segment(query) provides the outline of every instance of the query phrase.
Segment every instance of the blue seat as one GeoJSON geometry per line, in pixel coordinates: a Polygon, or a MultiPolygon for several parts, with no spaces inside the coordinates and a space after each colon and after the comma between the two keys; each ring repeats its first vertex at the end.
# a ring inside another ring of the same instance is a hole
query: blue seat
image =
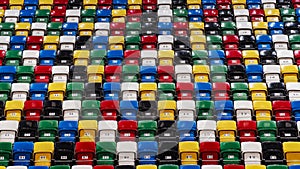
{"type": "Polygon", "coordinates": [[[261,9],[260,5],[262,4],[261,1],[262,0],[247,0],[246,3],[248,7],[248,9],[261,9]]]}
{"type": "Polygon", "coordinates": [[[13,146],[13,165],[18,166],[29,166],[34,146],[34,143],[32,142],[15,142],[13,146]]]}
{"type": "Polygon", "coordinates": [[[246,72],[248,79],[249,84],[251,82],[262,82],[263,80],[263,69],[262,65],[247,65],[246,68],[246,72]]]}
{"type": "Polygon", "coordinates": [[[20,22],[28,22],[32,23],[33,19],[35,15],[35,12],[37,11],[33,10],[21,10],[20,13],[19,18],[20,16],[20,22]]]}
{"type": "Polygon", "coordinates": [[[295,13],[297,18],[297,21],[300,22],[300,8],[296,8],[298,9],[295,9],[295,13]]]}
{"type": "Polygon", "coordinates": [[[107,48],[108,40],[108,36],[94,36],[92,40],[94,50],[95,49],[101,49],[106,50],[107,48]]]}
{"type": "Polygon", "coordinates": [[[215,9],[216,7],[216,0],[203,0],[202,3],[203,9],[215,9]]]}
{"type": "Polygon", "coordinates": [[[192,9],[188,10],[188,17],[190,22],[201,22],[203,17],[203,13],[202,9],[192,9]]]}
{"type": "Polygon", "coordinates": [[[119,100],[120,90],[121,92],[121,87],[120,83],[112,82],[106,82],[103,84],[104,100],[119,100]]]}
{"type": "Polygon", "coordinates": [[[291,104],[292,112],[295,118],[295,121],[300,121],[300,101],[291,101],[291,104]]]}
{"type": "Polygon", "coordinates": [[[47,166],[29,166],[28,169],[49,169],[49,167],[47,166]]]}
{"type": "Polygon", "coordinates": [[[33,100],[45,100],[45,98],[47,95],[48,88],[48,84],[46,83],[31,83],[30,86],[30,99],[33,100]]]}
{"type": "Polygon", "coordinates": [[[123,55],[124,55],[123,50],[108,50],[107,55],[108,65],[122,65],[123,55]]]}
{"type": "Polygon", "coordinates": [[[272,48],[272,37],[269,35],[259,35],[257,36],[256,37],[256,41],[258,48],[258,50],[271,50],[272,48]]]}
{"type": "Polygon", "coordinates": [[[97,18],[97,21],[100,22],[110,22],[111,20],[111,10],[107,9],[99,9],[101,10],[97,10],[96,14],[97,18]]]}
{"type": "Polygon", "coordinates": [[[113,0],[113,8],[116,9],[127,9],[127,0],[113,0]]]}
{"type": "Polygon", "coordinates": [[[290,168],[288,169],[300,169],[300,165],[292,165],[288,167],[290,168]]]}
{"type": "Polygon", "coordinates": [[[223,100],[219,101],[220,100],[216,101],[215,102],[214,107],[215,105],[215,111],[217,115],[218,120],[232,120],[233,118],[234,111],[233,102],[230,100],[223,100]]]}
{"type": "Polygon", "coordinates": [[[37,0],[24,0],[24,6],[25,8],[23,9],[28,10],[36,10],[39,3],[39,1],[37,0]]]}
{"type": "Polygon", "coordinates": [[[179,134],[179,141],[195,141],[196,139],[196,129],[197,131],[196,122],[194,121],[178,121],[177,124],[177,131],[179,134]]]}
{"type": "Polygon", "coordinates": [[[156,80],[157,71],[157,67],[155,66],[140,66],[140,70],[141,80],[143,82],[155,82],[156,80]]]}
{"type": "Polygon", "coordinates": [[[201,82],[197,82],[199,83],[195,83],[194,89],[195,91],[195,95],[197,100],[211,100],[211,97],[212,87],[211,83],[201,82]]]}
{"type": "Polygon", "coordinates": [[[141,141],[143,142],[138,142],[138,154],[139,164],[155,164],[156,162],[156,157],[158,153],[158,143],[155,141],[141,141]]]}
{"type": "Polygon", "coordinates": [[[7,82],[12,83],[14,81],[16,72],[16,67],[14,66],[0,66],[0,82],[7,82]]]}
{"type": "Polygon", "coordinates": [[[198,165],[184,165],[180,166],[180,169],[200,169],[200,166],[198,165]]]}
{"type": "Polygon", "coordinates": [[[74,36],[76,36],[78,29],[78,23],[64,23],[63,26],[63,35],[74,36]]]}
{"type": "Polygon", "coordinates": [[[211,65],[224,65],[225,57],[225,52],[222,50],[209,50],[208,53],[208,55],[210,62],[211,65]]]}
{"type": "Polygon", "coordinates": [[[24,50],[26,42],[26,36],[12,36],[10,41],[10,45],[12,50],[24,50]]]}
{"type": "Polygon", "coordinates": [[[54,50],[42,50],[40,51],[40,55],[39,59],[40,65],[44,65],[53,66],[54,64],[54,63],[56,56],[56,51],[54,50]]]}
{"type": "Polygon", "coordinates": [[[120,101],[120,111],[122,116],[121,119],[124,120],[135,120],[137,119],[138,107],[138,101],[120,101]]]}
{"type": "Polygon", "coordinates": [[[59,124],[58,128],[59,130],[59,138],[60,142],[75,142],[76,140],[77,133],[78,129],[78,122],[76,121],[60,121],[59,124]]]}
{"type": "Polygon", "coordinates": [[[279,34],[283,34],[284,29],[284,25],[283,22],[268,22],[268,26],[270,34],[270,35],[279,34]]]}
{"type": "Polygon", "coordinates": [[[168,22],[159,22],[157,26],[158,26],[158,28],[159,34],[164,35],[170,35],[172,34],[173,24],[174,23],[168,22]]]}

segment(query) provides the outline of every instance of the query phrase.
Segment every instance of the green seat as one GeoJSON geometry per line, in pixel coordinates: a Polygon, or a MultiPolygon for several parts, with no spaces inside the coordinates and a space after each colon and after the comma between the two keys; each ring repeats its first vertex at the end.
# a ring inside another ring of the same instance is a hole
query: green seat
{"type": "Polygon", "coordinates": [[[138,50],[140,49],[139,44],[140,46],[140,42],[141,40],[139,35],[136,36],[134,35],[132,36],[125,36],[126,51],[127,50],[138,50]]]}
{"type": "Polygon", "coordinates": [[[241,161],[241,150],[240,143],[238,142],[221,142],[220,144],[221,156],[223,159],[223,163],[226,164],[239,164],[241,161]]]}
{"type": "Polygon", "coordinates": [[[208,56],[208,52],[205,50],[194,50],[193,52],[192,50],[192,54],[193,64],[196,65],[207,65],[208,56]]]}
{"type": "Polygon", "coordinates": [[[70,166],[68,165],[57,165],[55,166],[50,166],[50,168],[48,169],[70,169],[70,166]]]}
{"type": "Polygon", "coordinates": [[[293,35],[289,35],[289,40],[291,47],[292,50],[299,50],[300,48],[300,35],[299,34],[295,34],[293,35]]]}
{"type": "Polygon", "coordinates": [[[67,91],[66,95],[68,100],[81,100],[83,96],[84,92],[84,83],[78,82],[72,82],[67,84],[67,91]]]}
{"type": "Polygon", "coordinates": [[[175,165],[166,164],[164,165],[159,165],[158,169],[179,169],[179,166],[175,165]]]}
{"type": "Polygon", "coordinates": [[[233,100],[248,100],[248,92],[249,94],[248,88],[248,84],[246,83],[231,83],[231,91],[233,96],[233,100]]]}
{"type": "Polygon", "coordinates": [[[122,78],[124,82],[138,82],[139,74],[139,66],[135,65],[123,65],[122,74],[122,78]]]}
{"type": "Polygon", "coordinates": [[[93,22],[94,24],[95,20],[96,10],[92,9],[84,9],[86,10],[82,10],[81,13],[81,21],[84,22],[93,22]]]}
{"type": "Polygon", "coordinates": [[[197,101],[196,104],[196,108],[198,116],[198,120],[210,120],[214,118],[213,115],[214,106],[214,102],[212,101],[208,101],[204,100],[202,101],[197,101]]]}
{"type": "Polygon", "coordinates": [[[49,22],[50,10],[46,9],[41,9],[43,10],[36,10],[35,16],[36,18],[36,22],[42,22],[47,23],[49,22]]]}
{"type": "Polygon", "coordinates": [[[188,12],[186,9],[173,9],[174,21],[175,22],[187,22],[188,12]]]}
{"type": "Polygon", "coordinates": [[[208,36],[207,37],[207,44],[208,50],[221,50],[222,48],[222,44],[223,46],[222,41],[222,36],[218,35],[210,35],[208,36]]]}
{"type": "Polygon", "coordinates": [[[8,166],[9,162],[10,158],[11,160],[12,154],[12,143],[8,142],[0,142],[0,166],[8,166]]]}
{"type": "Polygon", "coordinates": [[[56,138],[57,134],[58,126],[58,121],[54,120],[41,120],[39,123],[38,129],[39,131],[39,141],[50,141],[54,142],[56,138]]]}
{"type": "Polygon", "coordinates": [[[10,95],[11,87],[11,83],[0,83],[0,99],[1,101],[5,101],[8,100],[8,99],[10,95]]]}
{"type": "Polygon", "coordinates": [[[97,142],[96,145],[96,149],[97,165],[114,165],[114,161],[116,157],[116,143],[114,142],[97,142]]]}
{"type": "Polygon", "coordinates": [[[274,121],[257,121],[257,126],[258,136],[260,137],[260,141],[262,142],[267,141],[276,141],[277,129],[276,122],[274,121]]]}
{"type": "Polygon", "coordinates": [[[146,120],[144,121],[140,121],[139,120],[138,125],[139,141],[154,141],[155,139],[157,128],[157,122],[155,121],[150,120],[146,120]]]}
{"type": "Polygon", "coordinates": [[[47,31],[48,35],[53,36],[60,36],[62,28],[62,23],[60,22],[50,22],[52,23],[48,23],[47,27],[47,31]]]}
{"type": "Polygon", "coordinates": [[[100,114],[100,101],[96,100],[83,100],[82,103],[82,108],[81,113],[83,121],[84,120],[97,120],[100,114]]]}
{"type": "Polygon", "coordinates": [[[105,50],[91,50],[90,55],[91,65],[104,65],[105,63],[105,58],[107,54],[107,51],[105,50]]]}
{"type": "Polygon", "coordinates": [[[17,82],[22,83],[31,83],[32,79],[33,81],[34,75],[34,67],[32,66],[18,66],[17,69],[16,78],[17,76],[17,82]]]}
{"type": "Polygon", "coordinates": [[[227,80],[227,66],[225,65],[213,65],[210,67],[211,73],[210,71],[211,81],[214,82],[226,82],[227,80]]]}
{"type": "Polygon", "coordinates": [[[221,26],[222,34],[225,35],[235,35],[236,33],[236,26],[235,22],[221,22],[221,26]]]}
{"type": "Polygon", "coordinates": [[[269,165],[268,164],[267,169],[288,169],[288,166],[286,165],[269,165]]]}
{"type": "Polygon", "coordinates": [[[173,83],[158,83],[158,90],[159,96],[159,100],[174,100],[175,96],[175,84],[173,83]]]}
{"type": "Polygon", "coordinates": [[[295,15],[295,10],[290,8],[281,8],[280,11],[281,17],[283,22],[293,22],[297,21],[295,19],[296,13],[295,15]]]}
{"type": "Polygon", "coordinates": [[[5,65],[15,66],[19,66],[21,62],[22,58],[22,51],[18,50],[9,50],[6,52],[5,61],[5,65]]]}
{"type": "Polygon", "coordinates": [[[13,36],[15,28],[15,24],[13,23],[0,23],[0,35],[3,36],[13,36]]]}
{"type": "Polygon", "coordinates": [[[128,36],[132,35],[139,36],[139,35],[141,31],[141,23],[139,22],[127,22],[126,25],[126,35],[130,35],[128,36]]]}

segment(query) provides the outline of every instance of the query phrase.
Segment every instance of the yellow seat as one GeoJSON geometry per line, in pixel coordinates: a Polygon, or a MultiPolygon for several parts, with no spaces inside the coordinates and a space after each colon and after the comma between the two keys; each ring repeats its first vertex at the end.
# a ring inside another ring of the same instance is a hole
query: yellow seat
{"type": "Polygon", "coordinates": [[[157,166],[155,165],[139,165],[135,168],[138,169],[157,169],[157,166]]]}
{"type": "Polygon", "coordinates": [[[206,47],[206,36],[204,35],[192,35],[194,36],[190,36],[190,41],[192,48],[192,50],[204,50],[206,47]]]}
{"type": "Polygon", "coordinates": [[[193,71],[195,82],[209,82],[209,78],[210,70],[208,65],[194,65],[193,67],[193,71]]]}
{"type": "Polygon", "coordinates": [[[59,36],[44,36],[44,42],[43,40],[44,46],[44,50],[57,50],[59,42],[59,36]]]}
{"type": "Polygon", "coordinates": [[[22,10],[23,4],[24,4],[24,0],[10,0],[9,3],[10,9],[13,10],[22,10]]]}
{"type": "Polygon", "coordinates": [[[187,0],[187,3],[188,9],[200,9],[201,8],[201,4],[202,4],[201,0],[187,0]]]}
{"type": "Polygon", "coordinates": [[[156,100],[157,84],[158,83],[140,83],[140,94],[141,100],[146,101],[150,101],[148,100],[154,101],[156,100]]]}
{"type": "Polygon", "coordinates": [[[124,41],[124,36],[110,36],[109,39],[109,47],[110,45],[109,49],[112,50],[123,50],[125,39],[124,41]]]}
{"type": "Polygon", "coordinates": [[[188,142],[179,142],[179,155],[181,160],[181,164],[184,165],[196,165],[198,164],[199,150],[199,143],[195,141],[196,142],[190,141],[186,141],[188,142]]]}
{"type": "Polygon", "coordinates": [[[233,142],[235,141],[236,133],[236,122],[231,120],[226,120],[222,121],[218,121],[217,124],[217,128],[219,135],[220,139],[220,142],[233,142]]]}
{"type": "Polygon", "coordinates": [[[189,25],[190,35],[203,35],[204,33],[204,23],[202,22],[189,22],[189,25]]]}
{"type": "Polygon", "coordinates": [[[0,169],[6,169],[6,167],[4,166],[0,166],[0,169]]]}
{"type": "Polygon", "coordinates": [[[103,76],[104,72],[104,66],[100,65],[89,65],[87,69],[88,78],[88,82],[93,83],[102,83],[103,76]]]}
{"type": "Polygon", "coordinates": [[[242,52],[242,56],[244,60],[244,62],[246,66],[252,64],[258,64],[259,62],[259,52],[256,50],[243,50],[242,52]]]}
{"type": "Polygon", "coordinates": [[[142,0],[128,0],[128,9],[141,9],[142,4],[142,0]]]}
{"type": "Polygon", "coordinates": [[[233,9],[245,9],[246,4],[246,0],[232,0],[232,3],[233,9]]]}
{"type": "Polygon", "coordinates": [[[31,26],[31,24],[26,22],[21,22],[23,23],[16,23],[15,28],[15,32],[16,36],[28,36],[31,26]]]}
{"type": "Polygon", "coordinates": [[[291,82],[298,82],[298,69],[296,65],[282,65],[280,66],[281,68],[281,73],[283,77],[284,83],[291,82]]]}
{"type": "Polygon", "coordinates": [[[283,145],[283,149],[285,156],[286,162],[287,160],[287,165],[299,165],[300,163],[300,142],[284,142],[283,145]]]}
{"type": "Polygon", "coordinates": [[[280,21],[279,17],[280,19],[280,13],[279,9],[264,9],[265,15],[265,19],[266,17],[267,22],[278,22],[280,21]]]}
{"type": "Polygon", "coordinates": [[[252,164],[254,165],[245,165],[245,169],[266,169],[266,166],[264,165],[258,165],[252,164]]]}
{"type": "Polygon", "coordinates": [[[48,90],[48,94],[49,100],[60,100],[60,101],[64,100],[64,96],[66,91],[66,83],[60,82],[57,82],[53,83],[49,83],[48,90]]]}
{"type": "Polygon", "coordinates": [[[112,21],[115,22],[120,22],[125,23],[126,11],[125,9],[113,9],[112,12],[112,21]]]}
{"type": "Polygon", "coordinates": [[[1,9],[0,10],[0,24],[3,20],[3,16],[4,17],[5,10],[1,9]]]}
{"type": "Polygon", "coordinates": [[[256,36],[259,35],[268,34],[267,29],[268,31],[268,23],[266,22],[252,22],[254,33],[256,36]]]}
{"type": "Polygon", "coordinates": [[[54,151],[54,143],[52,142],[35,142],[34,145],[34,153],[33,151],[34,157],[34,165],[37,166],[49,166],[51,165],[51,161],[54,151]]]}
{"type": "Polygon", "coordinates": [[[73,55],[74,65],[87,66],[89,61],[90,53],[90,51],[88,50],[75,50],[73,55]]]}
{"type": "Polygon", "coordinates": [[[271,101],[253,101],[253,106],[256,117],[256,120],[259,121],[267,120],[271,120],[272,112],[272,105],[271,101]]]}
{"type": "Polygon", "coordinates": [[[249,90],[253,101],[264,101],[266,100],[267,92],[267,88],[266,83],[259,82],[257,83],[249,83],[249,90]]]}
{"type": "Polygon", "coordinates": [[[86,22],[82,22],[84,23],[79,23],[79,27],[78,28],[80,37],[81,36],[92,36],[93,34],[94,27],[94,23],[86,22]]]}
{"type": "Polygon", "coordinates": [[[158,101],[158,108],[160,120],[175,120],[176,103],[176,101],[172,100],[166,100],[162,101],[158,101]]]}
{"type": "Polygon", "coordinates": [[[159,65],[162,66],[173,66],[174,55],[174,51],[172,50],[159,50],[158,53],[159,65]]]}
{"type": "Polygon", "coordinates": [[[96,0],[83,0],[83,3],[84,9],[97,9],[97,5],[98,1],[96,0]]]}
{"type": "Polygon", "coordinates": [[[44,9],[51,10],[53,5],[53,0],[39,0],[39,9],[44,9]]]}
{"type": "Polygon", "coordinates": [[[24,101],[18,100],[13,100],[11,101],[7,101],[5,105],[5,114],[6,120],[13,120],[20,121],[21,119],[24,106],[24,101]]]}
{"type": "Polygon", "coordinates": [[[95,137],[97,136],[96,134],[98,129],[98,125],[96,120],[80,120],[78,124],[79,138],[80,142],[95,142],[95,137]]]}

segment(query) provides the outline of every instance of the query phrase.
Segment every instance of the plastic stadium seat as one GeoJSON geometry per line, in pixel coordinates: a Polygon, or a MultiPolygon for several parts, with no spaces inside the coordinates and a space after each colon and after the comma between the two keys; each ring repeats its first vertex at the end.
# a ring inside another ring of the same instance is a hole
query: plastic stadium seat
{"type": "Polygon", "coordinates": [[[6,120],[15,120],[20,121],[21,119],[22,114],[24,106],[24,101],[18,100],[15,100],[11,101],[7,101],[5,105],[5,111],[4,109],[6,120]]]}
{"type": "Polygon", "coordinates": [[[55,141],[55,138],[57,134],[58,130],[58,122],[54,120],[43,120],[39,122],[39,127],[38,125],[39,133],[39,140],[42,141],[55,141]]]}
{"type": "Polygon", "coordinates": [[[119,139],[121,141],[135,141],[136,138],[138,125],[136,121],[130,120],[122,120],[118,122],[119,139]]]}
{"type": "Polygon", "coordinates": [[[29,166],[30,164],[30,160],[32,155],[34,144],[35,143],[29,142],[15,142],[13,146],[13,155],[14,165],[18,165],[29,166]]]}
{"type": "Polygon", "coordinates": [[[275,114],[275,117],[276,121],[285,120],[290,120],[291,114],[291,105],[290,101],[273,101],[272,105],[273,109],[273,114],[275,114]]]}
{"type": "Polygon", "coordinates": [[[264,152],[263,154],[263,158],[266,160],[266,164],[282,164],[284,157],[283,151],[282,148],[282,144],[279,142],[266,142],[262,143],[262,148],[264,152]]]}
{"type": "Polygon", "coordinates": [[[261,162],[262,154],[262,150],[261,143],[259,142],[242,142],[241,145],[241,149],[242,155],[244,158],[246,166],[248,164],[260,164],[261,162]],[[249,157],[250,156],[252,157],[249,157]]]}
{"type": "Polygon", "coordinates": [[[159,100],[173,100],[175,97],[175,84],[173,83],[158,83],[158,94],[159,100]]]}
{"type": "Polygon", "coordinates": [[[118,100],[120,96],[121,86],[121,84],[116,82],[105,82],[103,85],[104,99],[107,100],[118,100]]]}
{"type": "Polygon", "coordinates": [[[211,99],[212,91],[212,87],[211,83],[205,82],[197,82],[199,83],[195,83],[194,89],[196,94],[196,99],[199,100],[209,100],[211,99]]]}
{"type": "Polygon", "coordinates": [[[259,121],[257,122],[257,126],[258,136],[259,136],[261,141],[276,141],[277,135],[276,136],[277,129],[276,122],[274,121],[259,121]]]}
{"type": "Polygon", "coordinates": [[[82,142],[94,142],[97,135],[98,127],[97,121],[93,120],[81,120],[78,122],[78,126],[79,140],[82,142]]]}
{"type": "Polygon", "coordinates": [[[75,154],[76,164],[79,165],[91,165],[93,163],[93,159],[95,155],[96,149],[96,147],[95,142],[77,142],[75,146],[75,154]]]}
{"type": "Polygon", "coordinates": [[[33,157],[35,166],[50,166],[51,164],[51,159],[53,155],[54,151],[54,143],[52,142],[35,142],[34,145],[33,157]]]}
{"type": "Polygon", "coordinates": [[[195,140],[196,132],[196,122],[192,121],[178,121],[177,124],[177,132],[179,135],[179,140],[182,141],[195,141],[196,139],[195,140]]]}
{"type": "Polygon", "coordinates": [[[116,143],[114,142],[97,142],[96,145],[96,150],[97,164],[100,165],[112,165],[114,164],[114,160],[116,157],[116,143]]]}
{"type": "Polygon", "coordinates": [[[161,141],[159,142],[159,146],[158,159],[160,160],[160,164],[177,164],[177,160],[179,156],[177,152],[178,150],[178,144],[177,142],[167,141],[161,141]]]}
{"type": "Polygon", "coordinates": [[[139,165],[135,168],[140,169],[157,169],[157,166],[155,165],[139,165]]]}
{"type": "Polygon", "coordinates": [[[139,112],[138,112],[139,114],[138,119],[143,120],[153,120],[157,119],[157,102],[155,101],[140,101],[139,104],[139,112]]]}
{"type": "Polygon", "coordinates": [[[103,119],[108,120],[116,120],[118,115],[119,115],[120,109],[119,103],[118,101],[110,100],[105,100],[100,103],[100,110],[102,114],[103,119]]]}
{"type": "Polygon", "coordinates": [[[193,98],[194,90],[194,84],[192,83],[188,83],[184,82],[182,83],[178,82],[177,84],[176,82],[176,88],[177,96],[178,100],[191,100],[193,98]]]}
{"type": "Polygon", "coordinates": [[[220,155],[220,146],[219,142],[201,142],[200,145],[200,155],[202,160],[202,164],[205,165],[216,165],[218,164],[218,160],[220,155]]]}
{"type": "Polygon", "coordinates": [[[59,139],[61,142],[72,141],[70,142],[75,142],[76,136],[77,136],[78,126],[78,122],[76,121],[60,121],[59,124],[58,129],[59,135],[59,139]]]}
{"type": "Polygon", "coordinates": [[[224,165],[224,169],[244,169],[244,166],[242,165],[234,165],[236,164],[230,165],[231,164],[227,165],[224,165]]]}
{"type": "Polygon", "coordinates": [[[25,117],[26,120],[38,121],[40,120],[40,116],[42,111],[41,111],[43,108],[43,102],[39,100],[28,100],[24,102],[24,106],[23,110],[25,117]]]}
{"type": "Polygon", "coordinates": [[[156,162],[156,158],[158,151],[158,146],[157,142],[153,141],[140,141],[142,142],[138,142],[138,154],[139,164],[145,165],[146,164],[155,164],[156,162]]]}
{"type": "Polygon", "coordinates": [[[240,138],[240,142],[251,141],[253,142],[256,141],[256,132],[257,130],[256,125],[256,121],[246,120],[248,121],[244,120],[246,121],[243,120],[241,120],[237,122],[237,127],[239,134],[240,138]]]}
{"type": "Polygon", "coordinates": [[[202,169],[221,169],[224,168],[220,165],[204,165],[203,164],[202,169]]]}
{"type": "Polygon", "coordinates": [[[31,100],[44,100],[47,95],[48,85],[49,84],[43,83],[31,83],[30,86],[30,96],[31,100]]]}
{"type": "Polygon", "coordinates": [[[165,101],[158,101],[158,106],[157,106],[159,114],[159,115],[160,120],[173,120],[175,119],[177,115],[175,113],[176,107],[176,103],[175,101],[167,100],[165,101]]]}
{"type": "Polygon", "coordinates": [[[251,101],[250,101],[236,100],[238,101],[234,101],[234,108],[237,121],[244,120],[251,120],[253,115],[253,105],[251,101]]]}
{"type": "Polygon", "coordinates": [[[180,142],[179,144],[178,151],[180,155],[181,163],[183,165],[192,165],[190,164],[196,165],[198,161],[199,153],[199,146],[198,142],[193,142],[187,141],[189,142],[180,142]]]}
{"type": "Polygon", "coordinates": [[[98,165],[93,167],[95,168],[93,169],[112,169],[116,168],[112,165],[98,165]]]}
{"type": "Polygon", "coordinates": [[[117,127],[117,122],[115,121],[99,121],[98,124],[99,136],[99,140],[102,142],[114,142],[116,139],[116,133],[117,129],[118,125],[117,127]]]}
{"type": "Polygon", "coordinates": [[[224,168],[226,168],[226,165],[229,164],[238,164],[240,163],[241,153],[241,147],[239,142],[222,142],[220,143],[221,157],[223,157],[223,163],[225,164],[224,168]]]}
{"type": "Polygon", "coordinates": [[[293,141],[297,138],[298,134],[297,129],[297,125],[295,121],[278,121],[277,124],[278,132],[278,136],[280,136],[280,140],[283,141],[293,141]]]}
{"type": "Polygon", "coordinates": [[[299,164],[299,161],[293,157],[295,157],[296,156],[292,156],[294,155],[298,155],[299,151],[300,150],[296,147],[293,147],[298,145],[298,142],[286,142],[282,144],[283,148],[283,151],[285,155],[285,159],[287,160],[287,164],[290,166],[291,165],[299,164]],[[290,154],[294,154],[292,155],[290,154]]]}
{"type": "Polygon", "coordinates": [[[143,121],[139,121],[138,124],[138,130],[139,140],[142,141],[154,141],[155,139],[157,127],[157,123],[156,121],[144,120],[143,121]]]}
{"type": "Polygon", "coordinates": [[[137,143],[135,142],[128,142],[124,141],[126,142],[118,142],[117,144],[117,148],[118,164],[121,165],[134,165],[135,159],[136,161],[137,153],[137,143]]]}
{"type": "Polygon", "coordinates": [[[72,163],[72,159],[74,154],[74,151],[75,143],[71,142],[58,142],[56,143],[55,144],[54,158],[55,162],[53,163],[58,164],[66,164],[64,165],[70,164],[72,163]]]}
{"type": "Polygon", "coordinates": [[[227,121],[218,121],[217,124],[217,128],[220,138],[220,142],[226,142],[235,141],[236,131],[237,130],[236,123],[237,122],[229,120],[227,121]]]}

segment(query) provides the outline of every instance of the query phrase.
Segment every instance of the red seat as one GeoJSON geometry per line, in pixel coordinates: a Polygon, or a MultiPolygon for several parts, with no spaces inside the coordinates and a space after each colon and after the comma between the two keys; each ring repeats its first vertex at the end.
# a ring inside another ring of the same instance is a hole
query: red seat
{"type": "Polygon", "coordinates": [[[221,10],[222,9],[231,9],[231,0],[217,0],[216,4],[217,2],[217,8],[221,10]]]}
{"type": "Polygon", "coordinates": [[[296,65],[300,65],[300,50],[295,50],[294,52],[294,56],[295,62],[298,64],[296,65]]]}
{"type": "Polygon", "coordinates": [[[174,30],[174,35],[177,36],[188,36],[188,30],[189,32],[188,26],[189,28],[188,23],[189,22],[176,22],[173,24],[174,30]]]}
{"type": "Polygon", "coordinates": [[[218,10],[214,9],[205,9],[204,11],[203,9],[204,15],[204,21],[207,22],[218,22],[218,10]]]}
{"type": "Polygon", "coordinates": [[[136,136],[137,132],[137,122],[132,120],[122,120],[118,122],[119,139],[119,141],[135,141],[136,136]]]}
{"type": "Polygon", "coordinates": [[[177,83],[176,85],[177,99],[180,100],[193,100],[194,87],[193,83],[177,83]]]}
{"type": "Polygon", "coordinates": [[[294,8],[294,9],[299,8],[300,8],[300,0],[292,0],[292,1],[294,8]]]}
{"type": "Polygon", "coordinates": [[[51,22],[64,22],[65,17],[66,13],[66,10],[64,9],[55,9],[57,10],[53,9],[55,10],[51,10],[51,22]]]}
{"type": "Polygon", "coordinates": [[[6,10],[7,9],[9,4],[9,0],[1,0],[0,3],[0,9],[2,9],[6,10]]]}
{"type": "Polygon", "coordinates": [[[68,4],[68,0],[54,0],[53,2],[54,6],[54,10],[66,9],[68,4]]]}
{"type": "Polygon", "coordinates": [[[122,70],[122,66],[107,65],[106,67],[105,65],[105,78],[106,82],[120,82],[120,78],[122,70]]]}
{"type": "Polygon", "coordinates": [[[223,41],[225,50],[238,50],[239,46],[239,39],[237,35],[227,35],[223,36],[223,41]]]}
{"type": "Polygon", "coordinates": [[[43,101],[37,100],[29,100],[25,101],[24,105],[24,109],[23,109],[25,117],[26,120],[31,121],[38,121],[40,120],[40,116],[43,109],[43,101]]]}
{"type": "Polygon", "coordinates": [[[143,35],[141,39],[142,45],[142,49],[156,49],[157,41],[157,36],[155,35],[144,35],[144,37],[143,35]]]}
{"type": "Polygon", "coordinates": [[[135,65],[139,65],[139,61],[141,54],[140,50],[126,50],[124,53],[124,61],[126,65],[131,64],[135,65]]]}
{"type": "Polygon", "coordinates": [[[124,36],[125,34],[125,23],[115,22],[111,22],[110,25],[110,30],[111,36],[124,36]]]}
{"type": "Polygon", "coordinates": [[[242,52],[239,50],[228,50],[225,52],[226,56],[227,64],[230,65],[240,65],[242,61],[242,52]]]}
{"type": "Polygon", "coordinates": [[[220,147],[220,143],[218,142],[201,142],[200,145],[200,155],[202,159],[202,165],[218,165],[219,161],[220,147]]]}
{"type": "Polygon", "coordinates": [[[2,66],[4,58],[5,58],[6,52],[5,50],[0,50],[0,66],[2,66]]]}
{"type": "Polygon", "coordinates": [[[49,83],[50,79],[51,79],[52,71],[52,66],[36,66],[34,70],[35,78],[35,82],[42,83],[49,83]]]}
{"type": "Polygon", "coordinates": [[[276,121],[285,120],[291,120],[291,106],[290,101],[273,101],[272,103],[273,111],[273,115],[275,115],[275,119],[276,121]]]}
{"type": "Polygon", "coordinates": [[[93,169],[114,169],[114,166],[112,165],[96,165],[98,166],[94,166],[93,169]]]}
{"type": "Polygon", "coordinates": [[[174,80],[173,81],[174,73],[174,66],[158,66],[158,76],[159,82],[173,82],[174,80]]]}
{"type": "Polygon", "coordinates": [[[79,165],[91,165],[93,164],[93,160],[95,155],[96,147],[94,142],[77,142],[75,148],[75,152],[76,164],[79,165]]]}
{"type": "Polygon", "coordinates": [[[213,91],[215,100],[229,100],[230,98],[230,84],[227,82],[216,82],[218,83],[213,83],[213,91]]]}
{"type": "Polygon", "coordinates": [[[157,8],[157,0],[143,0],[142,2],[143,6],[143,10],[145,10],[148,11],[146,10],[155,11],[157,8]]]}
{"type": "Polygon", "coordinates": [[[237,122],[237,128],[239,133],[240,141],[241,142],[245,142],[249,141],[254,142],[256,141],[256,134],[257,130],[256,121],[246,120],[244,121],[242,120],[237,122]]]}
{"type": "Polygon", "coordinates": [[[249,9],[249,14],[251,18],[251,21],[254,22],[263,22],[264,20],[264,14],[265,16],[264,11],[263,9],[249,9]]]}
{"type": "Polygon", "coordinates": [[[130,22],[141,22],[141,20],[142,10],[138,9],[131,9],[127,10],[127,21],[130,22]]]}
{"type": "Polygon", "coordinates": [[[112,5],[112,0],[98,0],[98,9],[111,9],[112,5]]]}
{"type": "Polygon", "coordinates": [[[111,100],[106,100],[102,101],[100,105],[100,109],[102,114],[103,119],[106,120],[117,120],[117,117],[119,113],[120,108],[119,105],[119,101],[111,100]]]}
{"type": "Polygon", "coordinates": [[[229,165],[224,165],[224,169],[244,169],[244,166],[242,165],[237,165],[231,164],[229,165]]]}
{"type": "Polygon", "coordinates": [[[30,50],[41,50],[41,47],[43,43],[43,37],[41,36],[28,36],[27,39],[27,49],[30,50]]]}

